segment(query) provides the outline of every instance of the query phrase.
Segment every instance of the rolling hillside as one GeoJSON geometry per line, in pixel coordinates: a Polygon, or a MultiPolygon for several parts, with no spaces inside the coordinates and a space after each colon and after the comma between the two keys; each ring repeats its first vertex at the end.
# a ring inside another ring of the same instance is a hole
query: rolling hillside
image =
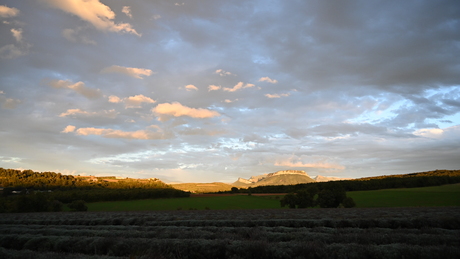
{"type": "Polygon", "coordinates": [[[273,173],[256,176],[253,176],[248,180],[240,178],[235,182],[233,184],[234,186],[246,188],[249,187],[261,186],[272,185],[293,185],[297,184],[315,182],[315,180],[310,177],[307,173],[303,171],[293,170],[283,170],[285,171],[280,171],[273,173]]]}

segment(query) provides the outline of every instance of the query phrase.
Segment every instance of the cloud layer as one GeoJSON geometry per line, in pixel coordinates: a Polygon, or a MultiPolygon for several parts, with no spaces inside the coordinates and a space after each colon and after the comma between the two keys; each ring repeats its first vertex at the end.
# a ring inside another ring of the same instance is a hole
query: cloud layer
{"type": "Polygon", "coordinates": [[[455,0],[394,2],[354,0],[331,4],[326,1],[194,1],[174,3],[169,1],[31,0],[18,1],[6,0],[0,6],[0,146],[0,164],[6,168],[28,168],[40,171],[74,172],[78,174],[114,175],[142,178],[156,177],[166,181],[199,182],[232,182],[238,178],[287,169],[305,170],[309,174],[352,178],[376,175],[406,173],[437,169],[460,169],[460,47],[460,6],[455,0]]]}

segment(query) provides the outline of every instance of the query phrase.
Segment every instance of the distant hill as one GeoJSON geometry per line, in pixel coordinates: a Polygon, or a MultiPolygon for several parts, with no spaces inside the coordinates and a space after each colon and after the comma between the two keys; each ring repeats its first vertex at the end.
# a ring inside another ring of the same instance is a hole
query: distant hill
{"type": "Polygon", "coordinates": [[[315,180],[310,177],[305,171],[293,170],[283,170],[283,171],[255,176],[253,176],[249,179],[240,178],[235,182],[231,185],[238,187],[243,187],[243,188],[259,186],[274,185],[293,185],[297,184],[315,182],[315,180]]]}
{"type": "Polygon", "coordinates": [[[219,182],[215,182],[211,183],[188,183],[170,184],[173,188],[177,189],[194,193],[206,193],[224,191],[230,191],[233,186],[231,185],[219,182]]]}

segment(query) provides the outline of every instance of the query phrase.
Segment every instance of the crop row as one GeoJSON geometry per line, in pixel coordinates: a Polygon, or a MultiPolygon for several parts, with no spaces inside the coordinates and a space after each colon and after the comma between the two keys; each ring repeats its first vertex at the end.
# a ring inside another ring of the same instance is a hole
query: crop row
{"type": "MultiPolygon", "coordinates": [[[[252,228],[248,227],[232,228],[186,228],[163,227],[159,228],[148,228],[143,230],[121,229],[116,231],[87,229],[69,230],[52,228],[48,229],[32,229],[28,232],[26,229],[14,228],[4,228],[0,237],[0,246],[10,248],[10,244],[11,240],[17,240],[22,237],[26,237],[31,240],[47,237],[54,239],[62,237],[63,238],[95,237],[104,238],[116,238],[120,237],[127,238],[168,239],[191,239],[214,240],[218,239],[233,240],[263,240],[269,242],[290,242],[295,241],[299,242],[316,241],[327,243],[346,243],[369,244],[379,244],[377,245],[396,243],[415,245],[445,245],[452,246],[460,244],[460,230],[454,230],[435,229],[425,230],[408,230],[402,229],[398,230],[384,229],[378,229],[366,230],[350,228],[337,229],[331,228],[284,228],[280,230],[276,228],[258,227],[252,228]]],[[[18,245],[17,241],[14,245],[18,245]]]]}
{"type": "Polygon", "coordinates": [[[278,220],[309,220],[311,221],[328,219],[332,221],[345,220],[380,220],[385,219],[404,220],[417,218],[424,219],[438,219],[442,220],[455,219],[460,213],[460,207],[417,207],[413,208],[365,208],[343,209],[302,209],[296,210],[290,209],[268,210],[232,210],[170,211],[132,212],[102,212],[68,213],[61,212],[55,213],[22,213],[18,214],[8,213],[3,214],[0,218],[0,225],[7,224],[32,224],[55,225],[132,225],[161,224],[166,221],[172,222],[177,221],[204,221],[208,222],[215,221],[247,221],[278,220]]]}
{"type": "Polygon", "coordinates": [[[360,258],[364,256],[370,258],[441,258],[453,258],[460,255],[458,248],[454,246],[412,245],[403,243],[377,244],[337,243],[314,240],[295,242],[271,242],[261,239],[236,240],[216,239],[212,240],[196,239],[168,239],[124,238],[80,237],[55,237],[51,236],[43,237],[31,237],[27,235],[20,236],[3,236],[2,245],[7,251],[16,250],[29,250],[43,252],[56,252],[64,254],[72,254],[103,255],[121,257],[125,256],[140,257],[147,255],[155,255],[170,258],[293,258],[301,256],[305,258],[334,258],[342,255],[348,258],[360,258]]]}
{"type": "Polygon", "coordinates": [[[331,209],[222,211],[143,212],[139,213],[69,213],[3,214],[0,220],[0,258],[108,258],[112,259],[129,257],[134,258],[404,258],[460,258],[460,207],[446,208],[376,209],[331,209]]]}
{"type": "MultiPolygon", "coordinates": [[[[394,229],[403,228],[407,229],[429,228],[460,229],[460,218],[448,215],[441,218],[426,218],[418,217],[402,219],[395,218],[375,219],[322,219],[318,220],[300,219],[274,219],[252,220],[233,220],[229,219],[221,220],[184,220],[178,219],[167,221],[145,221],[137,219],[130,219],[116,218],[109,220],[94,220],[90,221],[80,220],[72,220],[66,219],[56,223],[47,221],[46,225],[64,225],[71,226],[78,225],[99,226],[103,225],[116,226],[154,226],[197,227],[210,226],[223,228],[224,227],[254,227],[259,226],[270,227],[309,228],[321,227],[338,228],[359,228],[363,229],[372,228],[387,228],[394,229]]],[[[35,221],[26,223],[22,222],[22,224],[32,225],[39,224],[35,221]]],[[[11,223],[5,223],[1,225],[10,225],[11,223]]]]}

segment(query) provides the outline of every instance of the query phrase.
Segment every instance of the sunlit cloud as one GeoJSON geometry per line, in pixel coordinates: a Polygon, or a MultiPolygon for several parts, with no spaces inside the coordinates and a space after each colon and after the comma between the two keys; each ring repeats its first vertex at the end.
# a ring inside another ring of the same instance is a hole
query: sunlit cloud
{"type": "Polygon", "coordinates": [[[235,75],[230,72],[226,71],[223,70],[223,69],[219,69],[215,71],[215,74],[217,74],[221,76],[224,76],[235,75]]]}
{"type": "Polygon", "coordinates": [[[159,121],[163,121],[168,119],[164,116],[170,116],[177,117],[186,116],[194,118],[210,118],[220,116],[218,112],[206,109],[201,108],[195,109],[197,108],[191,108],[183,105],[177,102],[171,103],[163,103],[152,109],[152,112],[160,116],[159,121]]]}
{"type": "Polygon", "coordinates": [[[40,1],[45,2],[52,7],[62,10],[66,12],[77,16],[81,19],[90,23],[99,30],[105,31],[120,32],[124,32],[134,34],[138,36],[142,36],[128,23],[120,23],[116,24],[113,20],[115,19],[115,13],[106,5],[105,5],[98,0],[93,0],[89,1],[83,0],[42,0],[40,1]]]}
{"type": "Polygon", "coordinates": [[[149,97],[148,97],[141,94],[141,95],[130,96],[130,97],[124,99],[124,101],[127,109],[128,108],[140,108],[143,102],[144,103],[153,103],[157,102],[149,97]]]}
{"type": "Polygon", "coordinates": [[[228,88],[224,87],[223,89],[224,91],[233,92],[237,91],[241,89],[254,87],[256,85],[252,84],[248,84],[250,83],[245,84],[242,82],[240,82],[237,84],[232,88],[228,88]]]}
{"type": "Polygon", "coordinates": [[[17,42],[21,42],[22,40],[22,31],[23,33],[22,29],[13,29],[15,28],[11,29],[11,31],[13,35],[13,36],[16,40],[17,42]]]}
{"type": "Polygon", "coordinates": [[[70,133],[75,131],[76,127],[72,125],[69,125],[65,127],[63,131],[60,132],[64,133],[70,133]]]}
{"type": "Polygon", "coordinates": [[[16,44],[10,44],[0,47],[0,58],[5,59],[13,59],[28,54],[29,49],[32,45],[23,41],[23,31],[21,28],[17,29],[13,28],[9,30],[12,34],[12,35],[16,42],[16,44]]]}
{"type": "Polygon", "coordinates": [[[4,5],[0,5],[0,17],[6,18],[10,17],[14,17],[18,15],[19,14],[19,10],[18,9],[13,7],[13,8],[8,7],[4,5]]]}
{"type": "Polygon", "coordinates": [[[428,138],[440,138],[443,136],[444,130],[442,129],[435,128],[433,129],[420,129],[414,132],[414,136],[415,135],[428,138]]]}
{"type": "Polygon", "coordinates": [[[102,95],[99,89],[94,89],[86,87],[84,83],[80,81],[76,83],[72,83],[71,81],[65,80],[52,80],[47,83],[54,88],[61,88],[70,89],[90,99],[95,99],[101,97],[102,95]]]}
{"type": "Polygon", "coordinates": [[[126,131],[111,129],[98,128],[90,127],[84,128],[80,128],[76,130],[76,134],[81,136],[98,135],[107,138],[135,139],[145,139],[143,140],[152,139],[164,139],[169,138],[173,135],[164,133],[156,126],[154,125],[144,130],[132,131],[126,131]]]}
{"type": "Polygon", "coordinates": [[[276,98],[287,97],[291,94],[287,93],[282,93],[284,94],[266,94],[264,95],[268,98],[276,98]]]}
{"type": "Polygon", "coordinates": [[[215,91],[221,89],[221,86],[213,85],[209,85],[208,87],[208,91],[215,91]]]}
{"type": "Polygon", "coordinates": [[[100,72],[105,73],[118,73],[127,75],[135,78],[142,79],[143,79],[143,76],[149,76],[155,73],[152,70],[148,69],[141,68],[125,67],[114,65],[109,67],[105,68],[100,72]]]}
{"type": "Polygon", "coordinates": [[[123,6],[122,11],[125,15],[132,19],[133,18],[131,13],[131,9],[130,6],[123,6]]]}
{"type": "Polygon", "coordinates": [[[345,167],[341,165],[327,163],[325,162],[308,163],[304,163],[301,161],[292,161],[292,159],[282,159],[277,161],[273,164],[276,166],[286,167],[307,168],[311,168],[332,169],[341,170],[345,169],[345,167]]]}
{"type": "Polygon", "coordinates": [[[278,82],[276,79],[272,79],[268,77],[263,77],[261,78],[257,81],[262,82],[266,82],[274,84],[278,82]]]}
{"type": "Polygon", "coordinates": [[[196,86],[192,85],[186,85],[185,88],[187,91],[195,90],[199,90],[198,89],[196,86]]]}
{"type": "Polygon", "coordinates": [[[121,98],[114,95],[112,95],[108,97],[108,101],[112,103],[123,103],[125,104],[125,108],[141,108],[143,103],[155,103],[156,101],[149,97],[148,97],[141,94],[140,95],[130,96],[126,98],[121,98]]]}
{"type": "Polygon", "coordinates": [[[108,101],[112,103],[119,103],[123,101],[122,99],[116,96],[112,95],[108,97],[108,101]]]}
{"type": "Polygon", "coordinates": [[[60,114],[59,117],[64,117],[71,116],[76,117],[74,116],[91,117],[98,117],[115,118],[119,113],[114,110],[115,109],[109,110],[105,110],[98,112],[92,112],[84,111],[80,109],[69,109],[65,112],[60,114]]]}

